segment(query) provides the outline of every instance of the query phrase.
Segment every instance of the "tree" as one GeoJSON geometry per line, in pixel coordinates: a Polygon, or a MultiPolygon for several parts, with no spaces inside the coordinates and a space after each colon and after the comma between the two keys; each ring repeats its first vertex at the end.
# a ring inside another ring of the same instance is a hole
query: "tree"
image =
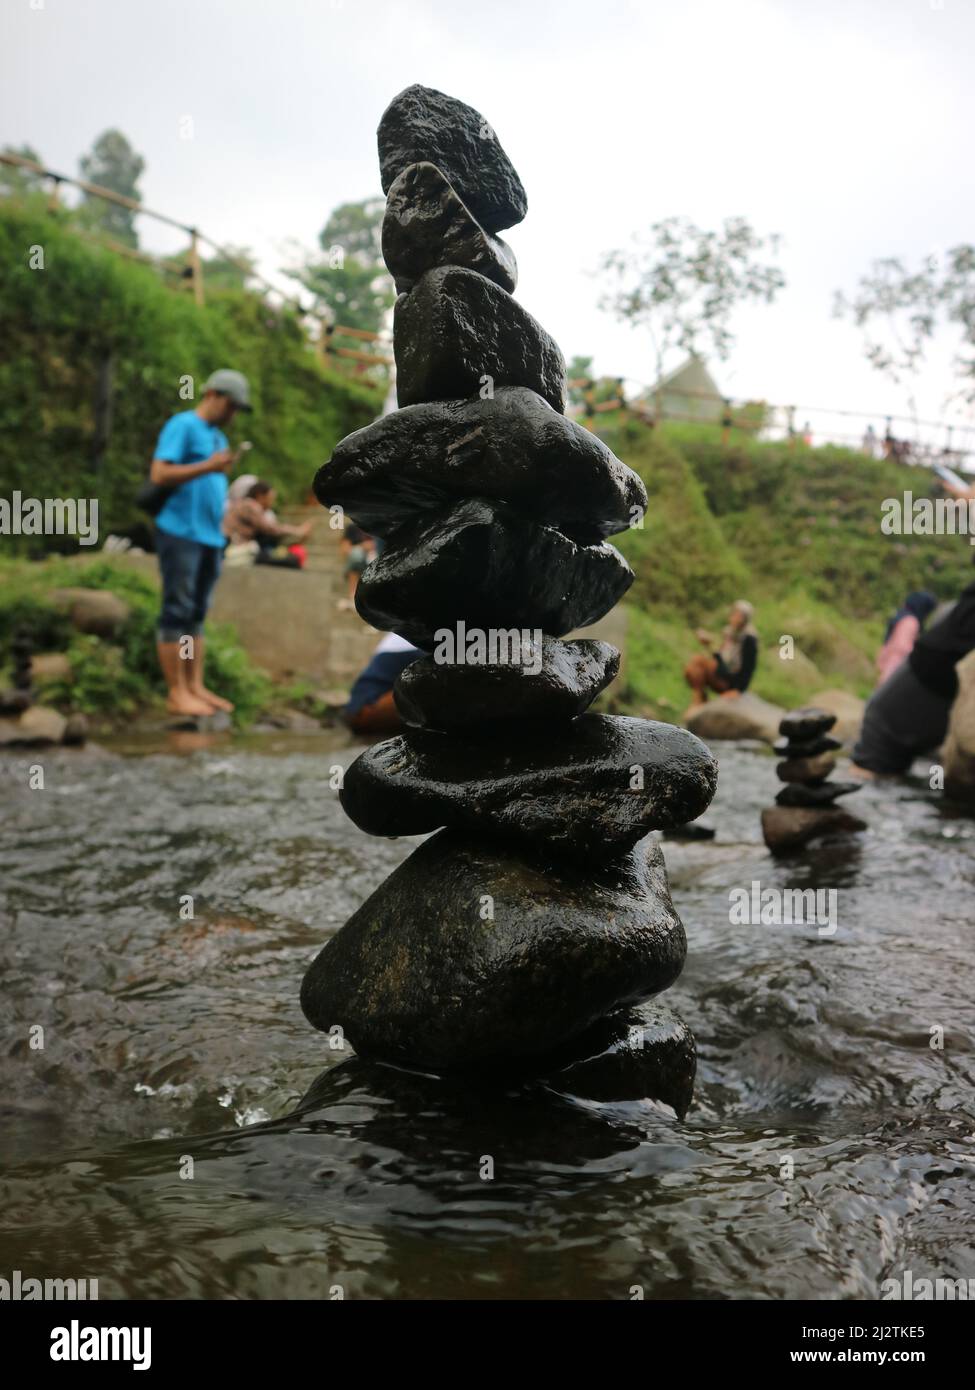
{"type": "MultiPolygon", "coordinates": [[[[44,181],[41,175],[15,166],[0,164],[0,196],[24,197],[43,190],[44,181]]],[[[5,144],[2,153],[15,155],[38,164],[42,163],[39,153],[27,144],[17,147],[5,144]]]]}
{"type": "Polygon", "coordinates": [[[245,289],[249,278],[255,273],[256,266],[253,254],[249,248],[230,245],[223,249],[225,254],[218,254],[202,260],[203,282],[207,290],[213,289],[224,290],[228,289],[237,290],[245,289]]]}
{"type": "Polygon", "coordinates": [[[654,224],[647,235],[634,237],[634,249],[609,251],[600,264],[600,272],[611,281],[611,289],[600,299],[600,307],[631,325],[648,329],[653,344],[658,380],[663,374],[665,357],[676,347],[691,355],[708,348],[721,360],[726,359],[735,341],[729,327],[734,311],[747,301],[771,303],[786,282],[780,269],[759,259],[766,250],[775,255],[779,238],[759,236],[743,217],[726,219],[720,232],[701,230],[686,218],[673,217],[654,224]]]}
{"type": "MultiPolygon", "coordinates": [[[[141,196],[137,184],[145,166],[144,160],[133,149],[121,131],[112,129],[105,132],[96,140],[90,153],[79,160],[82,179],[138,201],[141,196]]],[[[133,247],[139,244],[134,224],[135,212],[86,192],[81,207],[81,218],[90,226],[96,227],[114,240],[133,247]]]]}
{"type": "Polygon", "coordinates": [[[330,215],[318,238],[324,255],[306,258],[303,264],[288,273],[315,296],[315,312],[342,326],[377,332],[382,327],[383,317],[396,298],[393,283],[381,261],[381,226],[385,203],[380,197],[343,204],[330,215]]]}
{"type": "Polygon", "coordinates": [[[869,271],[860,278],[852,300],[837,291],[834,307],[836,317],[850,316],[863,333],[865,355],[871,366],[898,384],[915,375],[925,361],[925,349],[939,331],[954,330],[956,345],[953,370],[965,381],[959,394],[968,402],[975,401],[975,358],[964,353],[975,353],[975,247],[962,243],[942,255],[932,254],[925,258],[917,270],[911,270],[898,258],[875,259],[869,271]]]}

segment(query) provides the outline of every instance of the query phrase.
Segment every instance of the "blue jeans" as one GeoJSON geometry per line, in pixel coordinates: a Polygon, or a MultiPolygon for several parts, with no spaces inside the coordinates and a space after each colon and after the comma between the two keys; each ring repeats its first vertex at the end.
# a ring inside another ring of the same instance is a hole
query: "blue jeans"
{"type": "Polygon", "coordinates": [[[214,587],[219,576],[223,555],[222,549],[172,535],[156,527],[156,549],[161,573],[163,597],[158,636],[161,643],[177,642],[185,635],[198,635],[202,630],[214,587]]]}

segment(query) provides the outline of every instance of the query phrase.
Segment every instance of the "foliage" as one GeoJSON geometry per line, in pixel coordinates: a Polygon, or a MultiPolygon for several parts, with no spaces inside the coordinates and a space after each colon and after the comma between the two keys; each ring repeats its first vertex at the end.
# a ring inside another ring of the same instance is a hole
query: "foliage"
{"type": "Polygon", "coordinates": [[[941,328],[954,327],[959,341],[954,363],[955,371],[966,382],[961,396],[968,402],[975,400],[975,358],[968,354],[975,352],[975,246],[964,244],[951,248],[942,256],[932,254],[925,258],[917,270],[910,270],[901,259],[891,257],[874,260],[869,271],[861,277],[851,300],[838,291],[833,309],[837,317],[850,316],[856,326],[863,331],[865,356],[872,366],[898,384],[916,373],[924,361],[926,347],[941,328]]]}
{"type": "MultiPolygon", "coordinates": [[[[145,163],[118,129],[110,129],[97,138],[90,153],[79,160],[81,177],[87,182],[100,186],[120,195],[139,201],[138,181],[145,168],[145,163]]],[[[92,194],[84,193],[82,206],[84,222],[117,242],[134,247],[138,245],[134,211],[92,194]]]]}
{"type": "Polygon", "coordinates": [[[378,332],[395,298],[393,283],[381,261],[381,230],[385,201],[379,198],[370,198],[357,203],[342,204],[331,214],[319,236],[323,256],[306,258],[302,265],[290,272],[314,297],[315,312],[330,322],[346,327],[378,332]]]}
{"type": "Polygon", "coordinates": [[[654,224],[647,235],[634,237],[634,248],[606,252],[599,268],[612,286],[600,301],[600,306],[631,326],[647,328],[653,342],[659,378],[668,353],[675,348],[691,355],[710,348],[719,359],[726,360],[734,341],[729,325],[735,310],[745,301],[772,302],[786,281],[778,268],[759,259],[767,250],[774,255],[779,239],[759,236],[744,217],[726,219],[721,232],[702,230],[685,218],[673,217],[654,224]]]}
{"type": "MultiPolygon", "coordinates": [[[[250,379],[256,411],[235,421],[232,434],[255,444],[247,463],[276,483],[282,502],[304,501],[314,472],[340,437],[372,420],[382,404],[377,393],[324,371],[294,312],[273,307],[254,292],[215,291],[201,310],[190,297],[167,288],[153,268],[135,264],[76,236],[65,213],[50,215],[33,203],[0,200],[0,301],[4,306],[4,333],[0,341],[0,472],[6,487],[22,489],[27,496],[98,497],[101,535],[144,524],[133,497],[146,472],[158,431],[169,416],[194,404],[178,395],[185,376],[199,383],[217,366],[238,366],[250,379]],[[107,361],[111,371],[113,411],[109,441],[103,457],[96,458],[95,402],[99,375],[107,361]],[[35,244],[44,248],[44,269],[31,270],[25,250],[35,244]]],[[[4,538],[5,546],[50,553],[52,546],[74,549],[73,538],[4,538]]]]}
{"type": "MultiPolygon", "coordinates": [[[[32,171],[0,163],[0,197],[5,196],[22,197],[41,192],[44,186],[44,180],[42,176],[32,171]]],[[[39,154],[34,148],[28,145],[14,146],[8,144],[3,146],[2,153],[16,155],[37,164],[43,163],[39,154]]]]}
{"type": "MultiPolygon", "coordinates": [[[[41,565],[27,561],[5,561],[0,568],[0,667],[10,667],[10,638],[18,631],[28,634],[35,651],[66,650],[72,669],[72,680],[49,682],[42,696],[62,708],[115,719],[162,701],[162,685],[155,652],[159,597],[156,585],[121,559],[98,558],[90,561],[54,557],[41,565]],[[129,603],[131,615],[116,640],[111,642],[76,632],[45,597],[53,588],[75,586],[109,590],[129,603]]],[[[231,626],[209,623],[206,630],[208,680],[235,704],[235,723],[247,724],[271,701],[271,680],[251,665],[231,626]]]]}

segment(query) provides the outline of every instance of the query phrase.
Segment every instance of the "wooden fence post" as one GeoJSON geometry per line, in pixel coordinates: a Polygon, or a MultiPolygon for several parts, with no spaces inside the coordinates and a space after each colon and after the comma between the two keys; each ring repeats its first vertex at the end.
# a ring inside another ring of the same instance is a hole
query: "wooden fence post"
{"type": "Polygon", "coordinates": [[[204,304],[204,291],[202,266],[199,251],[198,232],[194,228],[191,232],[191,240],[189,258],[193,291],[196,304],[201,308],[204,304]]]}

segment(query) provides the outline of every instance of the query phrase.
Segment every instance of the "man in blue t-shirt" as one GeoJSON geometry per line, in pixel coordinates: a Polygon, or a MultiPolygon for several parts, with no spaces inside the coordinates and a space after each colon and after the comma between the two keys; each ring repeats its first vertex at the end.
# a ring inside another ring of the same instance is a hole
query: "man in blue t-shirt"
{"type": "Polygon", "coordinates": [[[220,368],[206,381],[198,407],[169,418],[159,436],[151,466],[150,481],[173,489],[156,516],[156,548],[160,567],[163,595],[157,647],[160,665],[167,685],[167,709],[176,715],[211,715],[217,710],[232,710],[231,703],[208,690],[203,681],[204,657],[203,624],[221,565],[225,540],[222,525],[228,486],[226,475],[238,460],[220,427],[231,422],[237,410],[251,410],[248,382],[241,372],[220,368]]]}

